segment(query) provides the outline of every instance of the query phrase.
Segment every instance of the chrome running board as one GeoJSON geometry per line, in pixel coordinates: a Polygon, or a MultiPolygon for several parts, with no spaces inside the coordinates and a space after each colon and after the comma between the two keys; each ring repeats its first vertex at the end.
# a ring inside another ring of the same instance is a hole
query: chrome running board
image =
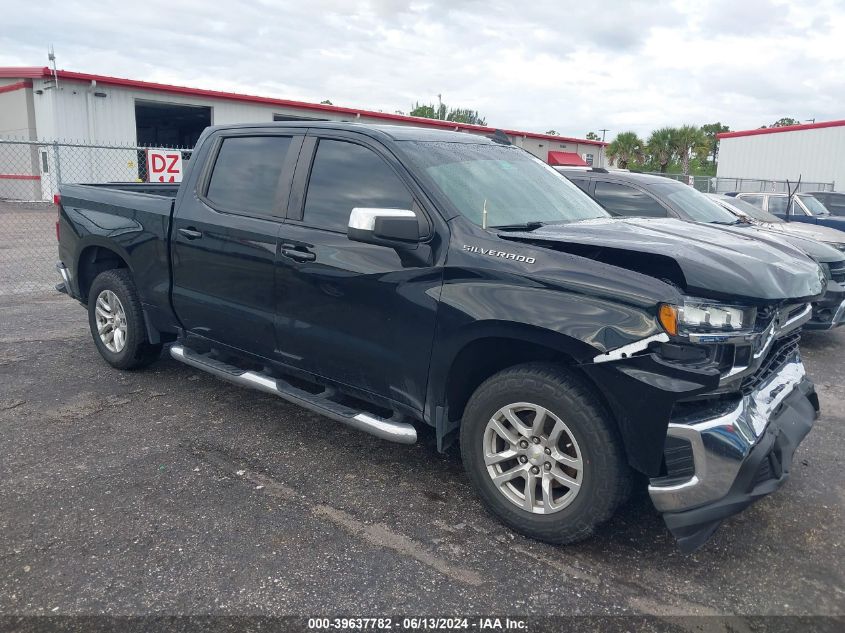
{"type": "Polygon", "coordinates": [[[263,373],[241,369],[196,352],[176,343],[170,349],[170,354],[174,359],[238,385],[278,396],[292,403],[356,429],[386,440],[404,444],[414,444],[417,440],[417,433],[413,425],[393,418],[382,418],[370,413],[355,410],[345,405],[335,402],[320,394],[313,394],[298,388],[281,378],[275,378],[263,373]]]}

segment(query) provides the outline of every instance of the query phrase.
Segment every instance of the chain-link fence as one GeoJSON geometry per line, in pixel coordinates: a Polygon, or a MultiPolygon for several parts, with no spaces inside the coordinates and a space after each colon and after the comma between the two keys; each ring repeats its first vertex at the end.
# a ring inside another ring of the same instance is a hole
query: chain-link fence
{"type": "Polygon", "coordinates": [[[164,167],[163,175],[148,171],[148,162],[154,171],[157,167],[149,152],[160,156],[164,153],[174,154],[185,160],[191,155],[191,148],[149,148],[130,145],[89,145],[78,143],[0,139],[0,295],[33,292],[51,289],[59,280],[55,268],[57,249],[55,224],[57,217],[53,199],[60,184],[77,183],[95,183],[158,180],[165,178],[180,179],[180,175],[169,175],[169,161],[157,160],[164,167]]]}
{"type": "MultiPolygon", "coordinates": [[[[751,192],[788,192],[786,180],[772,180],[722,177],[696,176],[655,172],[646,172],[651,174],[669,178],[690,184],[700,191],[706,193],[751,192]]],[[[798,191],[833,191],[835,183],[811,182],[802,181],[800,184],[790,181],[788,186],[793,190],[798,184],[798,191]]]]}

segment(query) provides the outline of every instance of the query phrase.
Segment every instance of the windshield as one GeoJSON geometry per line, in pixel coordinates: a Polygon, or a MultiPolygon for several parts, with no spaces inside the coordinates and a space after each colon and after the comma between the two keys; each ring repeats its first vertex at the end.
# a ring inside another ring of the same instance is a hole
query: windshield
{"type": "Polygon", "coordinates": [[[655,184],[651,186],[660,194],[667,199],[692,221],[705,223],[728,224],[734,224],[738,221],[736,217],[718,204],[690,186],[678,183],[655,184]]]}
{"type": "Polygon", "coordinates": [[[830,215],[829,210],[816,198],[810,195],[800,195],[799,193],[798,197],[804,205],[810,212],[814,216],[825,216],[830,215]]]}
{"type": "Polygon", "coordinates": [[[728,207],[731,207],[758,221],[769,223],[783,223],[784,221],[776,216],[767,212],[744,200],[732,197],[720,197],[719,201],[728,207]]]}
{"type": "Polygon", "coordinates": [[[609,216],[595,201],[555,170],[523,150],[513,146],[433,141],[403,141],[402,146],[411,160],[428,174],[446,199],[464,216],[477,225],[482,225],[483,211],[487,210],[487,225],[491,227],[523,224],[533,222],[566,223],[609,216]]]}

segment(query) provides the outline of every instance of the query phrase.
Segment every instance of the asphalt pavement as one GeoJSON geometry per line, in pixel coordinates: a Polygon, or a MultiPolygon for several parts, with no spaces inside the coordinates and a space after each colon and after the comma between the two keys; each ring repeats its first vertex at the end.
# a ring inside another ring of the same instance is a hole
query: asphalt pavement
{"type": "Polygon", "coordinates": [[[691,555],[681,554],[645,495],[638,495],[589,541],[566,547],[548,546],[514,534],[485,513],[463,473],[457,450],[438,455],[430,431],[414,446],[393,445],[347,428],[268,395],[238,388],[166,358],[139,372],[118,372],[102,361],[90,340],[84,309],[61,294],[16,292],[0,296],[0,614],[39,615],[109,614],[348,615],[491,613],[519,615],[698,614],[842,615],[845,611],[844,537],[845,533],[845,379],[842,361],[845,333],[806,334],[802,346],[806,364],[818,387],[824,413],[797,453],[793,477],[781,490],[725,523],[706,547],[691,555]]]}

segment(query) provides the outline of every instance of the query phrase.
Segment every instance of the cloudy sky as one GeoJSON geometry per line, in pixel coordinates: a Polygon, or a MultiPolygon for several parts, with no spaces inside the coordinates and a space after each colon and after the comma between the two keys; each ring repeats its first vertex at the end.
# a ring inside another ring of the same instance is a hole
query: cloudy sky
{"type": "Polygon", "coordinates": [[[306,2],[229,2],[146,0],[138,3],[85,0],[23,2],[0,0],[0,66],[45,65],[47,45],[54,45],[61,69],[311,101],[331,99],[334,104],[392,112],[409,110],[415,101],[432,102],[440,92],[448,105],[477,108],[492,126],[584,136],[588,131],[609,128],[608,138],[628,128],[644,134],[659,126],[720,121],[736,129],[755,128],[784,116],[820,120],[845,118],[845,2],[841,0],[805,0],[801,3],[764,0],[568,2],[564,0],[523,2],[488,0],[310,0],[306,2]]]}

